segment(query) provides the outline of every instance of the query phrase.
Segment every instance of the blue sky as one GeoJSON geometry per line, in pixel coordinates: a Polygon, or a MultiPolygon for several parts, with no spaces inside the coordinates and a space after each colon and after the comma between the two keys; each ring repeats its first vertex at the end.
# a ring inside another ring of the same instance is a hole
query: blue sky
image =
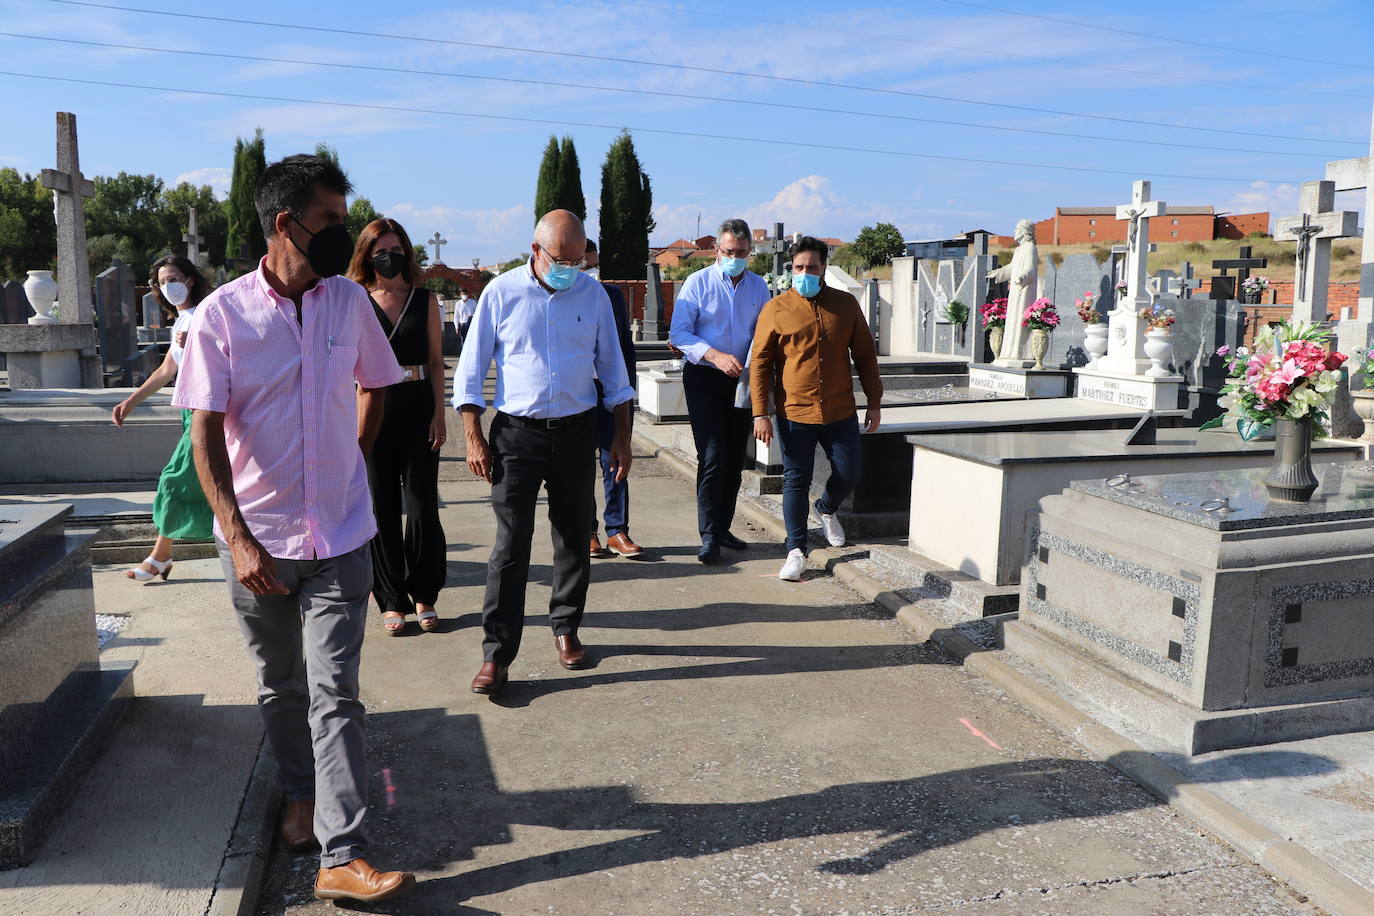
{"type": "Polygon", "coordinates": [[[403,221],[417,240],[441,231],[451,265],[507,258],[528,245],[536,169],[550,132],[575,137],[590,206],[597,200],[601,161],[619,126],[629,126],[654,188],[659,245],[741,214],[753,223],[848,239],[864,224],[891,220],[910,238],[934,237],[977,227],[1008,233],[1017,218],[1049,216],[1055,207],[1126,203],[1132,178],[1153,179],[1155,197],[1179,204],[1214,204],[1219,210],[1296,212],[1297,182],[1321,178],[1325,161],[1368,154],[1374,83],[1374,6],[1369,0],[1159,0],[1128,5],[1047,0],[911,0],[883,5],[767,0],[734,5],[718,0],[513,0],[499,5],[411,0],[405,4],[159,0],[114,0],[155,14],[36,0],[0,0],[0,28],[8,33],[147,47],[388,68],[388,72],[169,54],[0,36],[0,70],[160,88],[116,88],[0,75],[0,164],[31,172],[53,163],[53,111],[77,112],[85,173],[146,172],[226,188],[234,138],[264,128],[269,159],[332,143],[358,189],[380,210],[403,221]],[[1107,174],[985,164],[796,145],[813,145],[1120,171],[1107,174]],[[661,66],[452,45],[416,37],[647,61],[661,66]],[[179,18],[170,11],[355,31],[348,34],[179,18]],[[358,108],[191,94],[187,90],[378,106],[358,108]],[[980,102],[1156,122],[1151,126],[995,107],[980,102]],[[921,119],[1082,135],[1070,138],[909,120],[921,119]],[[659,133],[655,130],[782,141],[761,143],[659,133]],[[468,117],[390,109],[422,109],[523,119],[468,117]],[[571,87],[567,84],[641,90],[638,94],[571,87]],[[1188,126],[1262,134],[1254,136],[1188,130],[1188,126]],[[642,91],[724,99],[718,101],[649,95],[642,91]],[[804,85],[797,79],[862,88],[804,85]]]}

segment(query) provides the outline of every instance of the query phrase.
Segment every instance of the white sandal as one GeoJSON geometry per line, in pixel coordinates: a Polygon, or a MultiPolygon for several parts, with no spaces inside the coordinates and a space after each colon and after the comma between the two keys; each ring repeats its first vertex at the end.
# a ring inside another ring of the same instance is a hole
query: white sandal
{"type": "Polygon", "coordinates": [[[419,611],[417,614],[419,624],[422,630],[426,632],[432,632],[438,627],[439,616],[436,610],[419,611]]]}
{"type": "Polygon", "coordinates": [[[138,566],[125,572],[127,577],[141,584],[145,584],[159,577],[165,581],[169,576],[173,563],[171,557],[166,561],[159,561],[150,555],[142,563],[152,567],[156,571],[151,573],[138,566]]]}

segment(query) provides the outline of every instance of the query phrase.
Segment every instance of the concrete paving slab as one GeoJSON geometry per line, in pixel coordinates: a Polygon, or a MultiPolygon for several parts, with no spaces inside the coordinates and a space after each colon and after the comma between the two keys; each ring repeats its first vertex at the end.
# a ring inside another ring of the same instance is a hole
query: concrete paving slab
{"type": "MultiPolygon", "coordinates": [[[[1304,912],[1306,907],[1268,877],[978,677],[912,639],[904,626],[819,571],[797,585],[776,580],[782,550],[772,543],[756,545],[719,566],[703,567],[694,559],[695,511],[689,484],[653,474],[655,462],[638,462],[631,490],[631,529],[650,559],[596,561],[584,635],[598,666],[572,673],[557,667],[545,616],[550,568],[549,530],[541,517],[536,531],[526,641],[507,692],[493,703],[466,688],[480,661],[479,609],[486,556],[494,526],[481,482],[457,480],[443,484],[451,582],[440,601],[444,632],[387,639],[376,622],[365,646],[363,672],[369,727],[374,864],[416,870],[422,882],[408,899],[367,909],[387,913],[896,913],[1022,896],[1027,900],[1112,884],[1127,913],[1135,891],[1153,913],[1197,913],[1196,899],[1210,899],[1218,912],[1304,912]],[[388,808],[381,769],[389,769],[396,803],[388,808]]],[[[275,851],[258,913],[326,913],[333,908],[310,898],[316,861],[275,851]]],[[[772,539],[740,521],[735,530],[748,540],[772,539]]]]}

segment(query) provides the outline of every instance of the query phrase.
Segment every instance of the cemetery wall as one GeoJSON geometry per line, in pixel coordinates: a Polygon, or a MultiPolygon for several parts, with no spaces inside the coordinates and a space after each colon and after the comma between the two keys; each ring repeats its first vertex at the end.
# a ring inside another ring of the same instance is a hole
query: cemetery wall
{"type": "MultiPolygon", "coordinates": [[[[1203,242],[1221,238],[1241,240],[1253,232],[1269,232],[1270,216],[1268,212],[1215,216],[1210,207],[1172,208],[1166,215],[1155,219],[1151,227],[1153,241],[1203,242]]],[[[1056,208],[1055,216],[1035,222],[1036,241],[1044,245],[1125,243],[1128,226],[1126,221],[1116,219],[1114,208],[1056,208]]],[[[990,241],[992,246],[1009,247],[1015,243],[1008,237],[995,235],[990,241]]]]}

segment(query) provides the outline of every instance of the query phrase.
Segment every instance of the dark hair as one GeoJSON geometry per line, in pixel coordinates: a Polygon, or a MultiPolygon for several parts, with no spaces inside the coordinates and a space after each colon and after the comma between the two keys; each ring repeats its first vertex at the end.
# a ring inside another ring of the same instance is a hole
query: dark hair
{"type": "Polygon", "coordinates": [[[266,239],[270,240],[275,234],[275,218],[280,212],[287,211],[298,220],[302,218],[305,207],[313,198],[317,184],[333,192],[346,195],[352,192],[352,185],[342,170],[330,160],[312,155],[299,154],[287,157],[268,166],[258,180],[254,193],[254,203],[266,239]]]}
{"type": "Polygon", "coordinates": [[[812,236],[800,236],[791,248],[791,256],[794,260],[798,254],[808,251],[816,252],[819,256],[822,266],[828,264],[829,247],[826,243],[812,236]]]}
{"type": "Polygon", "coordinates": [[[149,283],[152,292],[161,307],[175,315],[177,308],[167,301],[162,293],[158,279],[159,270],[165,266],[172,266],[187,278],[188,296],[185,307],[193,307],[199,304],[211,291],[210,285],[199,269],[187,258],[177,255],[169,255],[161,258],[151,265],[149,283]]]}
{"type": "Polygon", "coordinates": [[[730,234],[749,242],[752,242],[752,237],[749,226],[744,220],[736,218],[725,219],[720,225],[717,234],[718,238],[726,234],[730,234]]]}
{"type": "Polygon", "coordinates": [[[365,287],[370,287],[375,283],[377,274],[371,259],[371,248],[379,238],[389,233],[396,233],[405,253],[405,261],[401,273],[406,282],[414,286],[420,273],[415,257],[414,247],[406,231],[399,222],[384,216],[369,223],[360,233],[345,276],[365,287]]]}
{"type": "Polygon", "coordinates": [[[589,238],[588,237],[585,249],[586,253],[596,253],[598,249],[596,243],[593,239],[589,238]]]}

